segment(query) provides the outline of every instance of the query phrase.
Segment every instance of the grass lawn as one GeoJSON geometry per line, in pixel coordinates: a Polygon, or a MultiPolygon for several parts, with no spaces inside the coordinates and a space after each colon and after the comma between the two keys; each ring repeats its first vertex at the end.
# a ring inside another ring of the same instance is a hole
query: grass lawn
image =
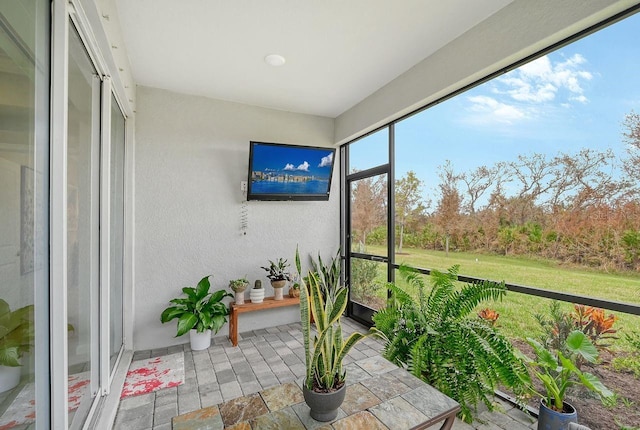
{"type": "MultiPolygon", "coordinates": [[[[403,254],[396,254],[396,263],[402,263],[421,268],[444,270],[456,264],[460,265],[460,274],[481,278],[570,293],[629,303],[640,304],[640,275],[632,274],[611,274],[584,269],[562,267],[551,261],[529,259],[521,257],[510,257],[491,255],[451,252],[448,257],[444,252],[409,248],[405,248],[403,254]]],[[[509,292],[502,302],[488,303],[481,307],[489,307],[500,313],[499,324],[507,336],[523,338],[529,336],[537,336],[542,332],[534,317],[535,313],[548,314],[550,300],[513,292],[509,292]]],[[[640,316],[617,313],[618,320],[614,327],[624,332],[640,331],[640,316]]],[[[382,255],[386,255],[386,247],[368,246],[367,252],[382,255]]],[[[623,338],[614,343],[614,349],[627,349],[623,338]]],[[[379,273],[379,281],[383,282],[387,279],[385,273],[379,273]]],[[[566,310],[571,310],[573,305],[565,304],[566,310]]],[[[384,295],[384,291],[379,292],[384,295]]]]}

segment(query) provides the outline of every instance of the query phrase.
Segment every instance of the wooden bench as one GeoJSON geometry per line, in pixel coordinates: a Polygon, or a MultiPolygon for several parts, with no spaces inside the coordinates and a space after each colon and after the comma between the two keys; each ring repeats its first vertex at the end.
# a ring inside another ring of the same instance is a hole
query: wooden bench
{"type": "Polygon", "coordinates": [[[265,297],[263,302],[259,303],[252,303],[249,299],[243,304],[237,304],[233,301],[230,305],[229,334],[229,338],[233,346],[237,346],[238,342],[238,314],[252,312],[268,309],[290,306],[299,305],[299,297],[293,298],[286,296],[281,300],[274,300],[274,296],[270,297],[265,297]]]}

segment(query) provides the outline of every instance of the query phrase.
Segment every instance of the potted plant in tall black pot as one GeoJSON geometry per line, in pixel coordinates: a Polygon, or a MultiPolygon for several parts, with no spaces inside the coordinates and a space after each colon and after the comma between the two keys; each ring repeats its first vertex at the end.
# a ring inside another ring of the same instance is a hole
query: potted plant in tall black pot
{"type": "MultiPolygon", "coordinates": [[[[349,351],[357,342],[370,335],[383,335],[373,327],[368,334],[356,332],[343,339],[340,319],[346,308],[348,291],[346,287],[338,285],[334,288],[335,295],[327,295],[323,294],[321,283],[317,273],[311,272],[300,282],[300,310],[305,354],[306,374],[303,384],[303,393],[305,401],[310,408],[310,414],[313,419],[325,422],[334,420],[345,397],[346,389],[345,383],[346,373],[343,367],[343,361],[349,351]],[[310,328],[312,315],[315,322],[317,334],[311,341],[310,328]]],[[[295,262],[298,273],[302,272],[298,250],[296,250],[295,262]]]]}
{"type": "Polygon", "coordinates": [[[614,394],[604,386],[598,378],[590,373],[581,371],[576,364],[576,360],[580,357],[590,363],[595,363],[598,355],[598,351],[585,334],[578,329],[569,334],[564,345],[565,354],[560,351],[551,351],[534,339],[527,338],[527,342],[532,346],[537,358],[533,360],[525,356],[522,356],[529,364],[533,374],[543,383],[544,392],[538,392],[533,384],[529,384],[529,391],[541,397],[538,421],[538,430],[566,430],[571,422],[577,423],[577,410],[565,400],[566,390],[572,386],[582,385],[594,393],[605,403],[612,401],[614,394]]]}

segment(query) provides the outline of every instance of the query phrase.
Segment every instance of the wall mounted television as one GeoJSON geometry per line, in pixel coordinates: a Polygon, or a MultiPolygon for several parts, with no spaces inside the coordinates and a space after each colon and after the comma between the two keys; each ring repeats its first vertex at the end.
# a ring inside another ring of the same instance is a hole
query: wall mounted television
{"type": "Polygon", "coordinates": [[[250,141],[250,149],[247,200],[269,200],[320,201],[329,199],[335,152],[335,148],[328,148],[250,141]]]}

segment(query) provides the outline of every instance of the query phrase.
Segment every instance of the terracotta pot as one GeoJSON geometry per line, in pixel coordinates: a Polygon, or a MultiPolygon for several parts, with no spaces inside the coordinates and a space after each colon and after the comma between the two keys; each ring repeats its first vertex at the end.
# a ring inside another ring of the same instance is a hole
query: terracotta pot
{"type": "Polygon", "coordinates": [[[577,423],[577,414],[576,410],[573,406],[566,402],[563,403],[563,408],[564,412],[558,412],[546,406],[544,399],[541,399],[538,419],[538,423],[537,430],[567,430],[569,427],[569,423],[577,423]]]}
{"type": "Polygon", "coordinates": [[[339,408],[345,399],[346,389],[346,383],[341,388],[333,392],[327,393],[318,393],[303,386],[303,395],[306,403],[310,408],[310,416],[317,421],[326,422],[334,420],[337,416],[339,408]]]}

